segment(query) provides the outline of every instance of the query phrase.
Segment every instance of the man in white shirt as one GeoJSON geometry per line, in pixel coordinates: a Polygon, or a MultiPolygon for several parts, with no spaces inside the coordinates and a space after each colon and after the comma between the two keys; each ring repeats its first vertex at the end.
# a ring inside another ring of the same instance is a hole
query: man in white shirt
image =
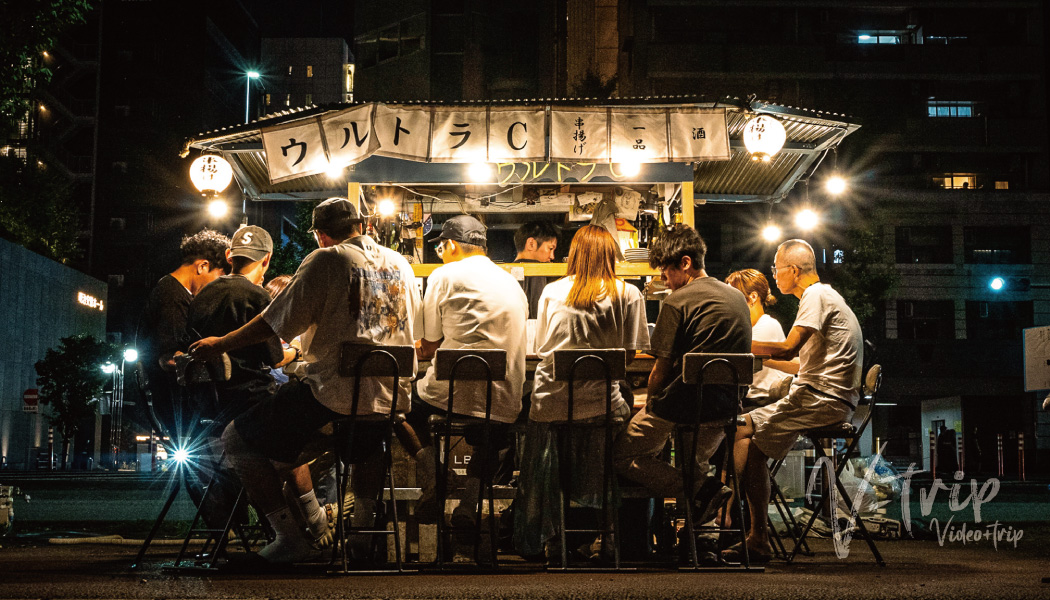
{"type": "MultiPolygon", "coordinates": [[[[515,278],[486,257],[487,237],[484,225],[473,216],[460,215],[445,221],[439,238],[438,253],[444,263],[429,276],[423,302],[423,332],[418,357],[423,360],[433,358],[438,348],[502,349],[506,351],[506,380],[493,383],[491,419],[496,426],[491,435],[492,444],[488,452],[479,453],[480,433],[468,430],[466,440],[475,450],[468,465],[465,499],[461,504],[463,515],[477,497],[481,476],[494,468],[498,452],[508,445],[510,424],[514,422],[521,410],[521,398],[525,372],[526,321],[528,313],[527,298],[515,278]]],[[[433,414],[445,414],[448,404],[448,382],[437,380],[433,362],[417,384],[418,401],[414,401],[401,441],[417,460],[417,482],[423,488],[424,496],[416,516],[427,521],[442,511],[432,503],[435,478],[433,444],[426,420],[433,414]]],[[[456,415],[485,418],[486,383],[482,381],[456,382],[452,408],[456,415]]]]}
{"type": "MultiPolygon", "coordinates": [[[[752,562],[768,559],[771,553],[766,526],[770,486],[767,460],[784,458],[801,432],[846,421],[850,418],[858,402],[861,377],[863,340],[859,322],[837,291],[819,281],[812,247],[804,240],[794,239],[782,243],[777,250],[772,271],[779,291],[800,298],[798,314],[784,342],[752,342],[752,352],[782,359],[800,358],[798,377],[787,397],[745,415],[746,425],[738,428],[735,455],[737,472],[742,474],[751,513],[751,523],[746,545],[752,562]]],[[[729,550],[734,556],[726,558],[736,559],[741,551],[729,550]]]]}
{"type": "MultiPolygon", "coordinates": [[[[420,301],[410,265],[402,256],[362,234],[362,220],[355,206],[344,198],[331,198],[314,208],[312,230],[319,247],[305,259],[284,291],[259,315],[240,328],[224,336],[205,338],[190,347],[194,357],[203,359],[274,337],[289,339],[301,336],[304,366],[296,371],[300,376],[281,386],[273,398],[261,402],[232,422],[222,435],[226,450],[254,505],[264,513],[278,536],[258,553],[270,562],[298,562],[316,555],[281,494],[282,481],[288,479],[293,468],[314,457],[302,452],[319,437],[318,429],[350,413],[355,379],[338,374],[341,346],[348,342],[399,345],[412,345],[419,329],[420,301]]],[[[357,498],[353,520],[367,520],[382,487],[380,450],[389,411],[409,408],[410,378],[401,379],[398,407],[391,407],[393,392],[386,377],[361,379],[357,419],[377,421],[355,431],[355,450],[362,463],[355,468],[351,484],[357,498]]],[[[312,496],[301,500],[312,533],[328,519],[312,496]]],[[[297,485],[312,486],[297,479],[297,485]]]]}

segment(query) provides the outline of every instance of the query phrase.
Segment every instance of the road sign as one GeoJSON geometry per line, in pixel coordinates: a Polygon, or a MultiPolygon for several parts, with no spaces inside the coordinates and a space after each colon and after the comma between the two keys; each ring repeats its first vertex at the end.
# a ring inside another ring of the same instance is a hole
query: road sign
{"type": "Polygon", "coordinates": [[[1050,389],[1050,326],[1027,328],[1023,330],[1024,350],[1024,369],[1025,391],[1037,391],[1050,389]]]}
{"type": "Polygon", "coordinates": [[[23,413],[38,413],[39,394],[38,389],[33,388],[29,389],[26,389],[23,395],[23,413]]]}

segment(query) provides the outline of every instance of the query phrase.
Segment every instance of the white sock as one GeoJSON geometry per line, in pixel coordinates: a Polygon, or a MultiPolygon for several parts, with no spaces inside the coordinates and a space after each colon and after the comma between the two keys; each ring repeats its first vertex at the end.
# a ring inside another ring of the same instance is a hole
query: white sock
{"type": "Polygon", "coordinates": [[[285,506],[277,510],[266,514],[266,519],[274,530],[276,534],[275,542],[287,538],[301,537],[299,530],[299,526],[289,507],[285,506]]]}
{"type": "Polygon", "coordinates": [[[326,532],[328,525],[327,515],[324,510],[317,501],[314,489],[299,496],[299,501],[309,529],[312,536],[316,539],[326,532]]]}
{"type": "Polygon", "coordinates": [[[259,550],[258,555],[270,562],[277,563],[288,563],[299,562],[310,559],[315,552],[305,539],[298,523],[289,507],[286,506],[278,510],[266,514],[267,519],[277,534],[274,541],[259,550]]]}

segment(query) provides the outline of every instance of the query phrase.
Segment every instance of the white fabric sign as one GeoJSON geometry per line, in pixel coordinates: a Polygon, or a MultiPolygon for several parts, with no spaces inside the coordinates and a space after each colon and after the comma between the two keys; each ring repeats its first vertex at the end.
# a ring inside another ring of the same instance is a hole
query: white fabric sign
{"type": "Polygon", "coordinates": [[[546,157],[545,111],[541,109],[531,110],[511,110],[493,109],[489,115],[488,142],[488,158],[490,162],[521,162],[544,161],[546,157]]]}
{"type": "Polygon", "coordinates": [[[308,121],[262,129],[262,136],[270,180],[273,183],[323,172],[328,168],[328,162],[323,143],[321,131],[317,118],[308,121]]]}
{"type": "Polygon", "coordinates": [[[323,116],[321,122],[329,152],[330,162],[341,167],[358,163],[372,154],[380,146],[372,126],[375,104],[366,104],[323,116]]]}
{"type": "Polygon", "coordinates": [[[431,113],[430,108],[418,107],[400,107],[377,104],[374,119],[374,128],[380,145],[376,155],[420,161],[428,161],[431,113]]]}
{"type": "Polygon", "coordinates": [[[550,160],[568,162],[609,162],[609,145],[608,114],[605,108],[555,108],[551,110],[550,160]]]}
{"type": "Polygon", "coordinates": [[[669,159],[667,110],[663,109],[631,109],[627,110],[612,108],[610,112],[612,151],[611,157],[613,162],[634,162],[641,163],[666,161],[669,159]]]}
{"type": "Polygon", "coordinates": [[[683,107],[669,111],[670,127],[671,160],[677,162],[693,162],[705,160],[729,160],[730,150],[725,109],[712,109],[683,107]]]}
{"type": "Polygon", "coordinates": [[[518,107],[428,107],[388,105],[372,103],[261,130],[271,184],[326,171],[330,164],[342,167],[360,162],[372,154],[423,162],[468,163],[482,161],[509,164],[536,162],[591,166],[599,163],[729,160],[730,150],[725,109],[686,107],[664,108],[636,107],[553,107],[547,136],[546,109],[518,107]]]}
{"type": "Polygon", "coordinates": [[[453,108],[436,107],[433,112],[433,126],[431,135],[430,160],[436,162],[471,163],[487,161],[486,151],[487,135],[487,108],[453,108]]]}

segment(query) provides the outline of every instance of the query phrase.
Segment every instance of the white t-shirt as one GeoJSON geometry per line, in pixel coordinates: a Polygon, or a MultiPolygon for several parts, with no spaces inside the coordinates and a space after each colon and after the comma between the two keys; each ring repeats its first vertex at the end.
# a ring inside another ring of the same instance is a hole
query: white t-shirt
{"type": "Polygon", "coordinates": [[[803,293],[794,325],[807,327],[816,330],[800,350],[800,366],[797,383],[808,385],[829,395],[842,399],[856,407],[859,399],[858,389],[861,381],[863,339],[859,322],[840,294],[827,285],[819,282],[808,286],[803,293]]]}
{"type": "MultiPolygon", "coordinates": [[[[345,342],[365,342],[386,345],[412,345],[422,328],[421,303],[411,267],[403,256],[363,235],[352,238],[334,246],[313,251],[301,264],[289,284],[262,313],[263,318],[282,339],[290,340],[301,335],[304,366],[296,371],[310,387],[317,400],[328,408],[341,414],[350,414],[355,378],[339,376],[338,368],[341,345],[345,342]]],[[[358,414],[388,414],[392,395],[389,377],[361,379],[358,414]]],[[[410,410],[411,378],[402,378],[397,410],[410,410]]]]}
{"type": "MultiPolygon", "coordinates": [[[[548,284],[544,289],[538,304],[536,337],[537,351],[540,361],[536,369],[529,418],[534,421],[564,421],[567,417],[567,382],[554,381],[554,351],[565,349],[606,349],[611,348],[643,351],[648,350],[649,340],[644,301],[640,292],[636,287],[617,279],[616,284],[619,295],[615,301],[607,297],[600,300],[592,310],[576,309],[565,303],[575,277],[569,276],[548,284]]],[[[605,381],[577,383],[574,394],[574,420],[582,420],[605,414],[605,381]]],[[[625,403],[615,380],[613,384],[612,406],[614,410],[625,403]]]]}
{"type": "MultiPolygon", "coordinates": [[[[754,378],[747,395],[748,398],[768,398],[771,387],[782,381],[788,374],[782,371],[768,367],[763,367],[760,371],[754,374],[754,378]]],[[[752,340],[759,342],[783,342],[786,338],[782,327],[779,322],[768,314],[763,314],[754,325],[752,331],[752,340]]]]}
{"type": "MultiPolygon", "coordinates": [[[[507,351],[506,380],[494,383],[492,397],[492,420],[505,423],[514,422],[521,410],[521,398],[525,374],[526,321],[528,314],[528,300],[521,287],[512,275],[481,254],[437,267],[429,276],[423,302],[423,338],[432,342],[442,340],[440,348],[502,349],[507,351]]],[[[456,414],[485,417],[486,381],[457,381],[453,409],[456,414]]],[[[420,399],[443,410],[447,408],[448,382],[436,380],[435,367],[432,363],[417,386],[420,399]]]]}

